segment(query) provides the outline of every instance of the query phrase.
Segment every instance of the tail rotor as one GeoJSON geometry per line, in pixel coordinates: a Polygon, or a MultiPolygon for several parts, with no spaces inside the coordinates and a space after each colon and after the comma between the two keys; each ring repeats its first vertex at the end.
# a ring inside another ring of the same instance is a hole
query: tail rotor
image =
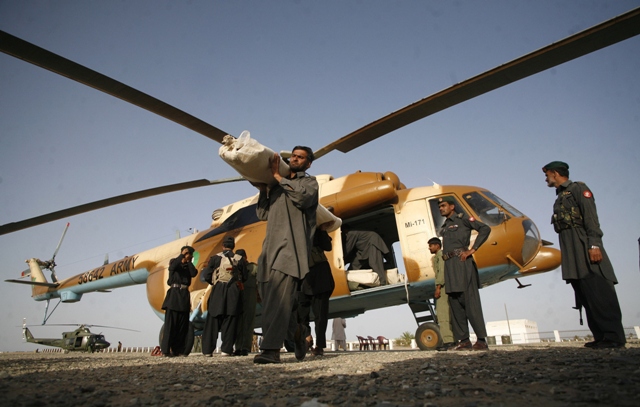
{"type": "Polygon", "coordinates": [[[53,282],[56,283],[59,281],[55,272],[55,265],[56,267],[55,259],[63,241],[67,231],[71,223],[67,223],[64,230],[62,235],[55,250],[51,259],[47,261],[37,260],[40,266],[47,269],[51,271],[51,277],[53,282]]]}

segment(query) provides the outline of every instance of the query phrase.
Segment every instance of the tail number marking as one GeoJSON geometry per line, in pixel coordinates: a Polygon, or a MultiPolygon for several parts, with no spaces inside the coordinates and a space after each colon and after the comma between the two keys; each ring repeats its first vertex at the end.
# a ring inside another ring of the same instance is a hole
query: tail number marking
{"type": "MultiPolygon", "coordinates": [[[[120,261],[116,262],[112,264],[109,272],[109,276],[113,276],[119,274],[131,271],[135,268],[135,261],[137,258],[137,256],[133,257],[128,257],[120,261]]],[[[105,271],[109,266],[107,265],[94,269],[83,274],[79,276],[78,284],[81,284],[102,279],[105,271]]]]}

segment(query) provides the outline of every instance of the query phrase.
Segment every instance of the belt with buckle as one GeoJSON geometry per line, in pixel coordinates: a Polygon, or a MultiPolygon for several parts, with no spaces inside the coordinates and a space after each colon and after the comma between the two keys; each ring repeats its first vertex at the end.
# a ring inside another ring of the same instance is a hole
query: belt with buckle
{"type": "Polygon", "coordinates": [[[459,257],[460,255],[464,250],[462,249],[455,249],[454,251],[448,252],[443,254],[443,258],[445,261],[455,257],[459,257]]]}
{"type": "Polygon", "coordinates": [[[184,289],[188,288],[188,286],[183,284],[171,284],[171,287],[174,288],[184,289]]]}

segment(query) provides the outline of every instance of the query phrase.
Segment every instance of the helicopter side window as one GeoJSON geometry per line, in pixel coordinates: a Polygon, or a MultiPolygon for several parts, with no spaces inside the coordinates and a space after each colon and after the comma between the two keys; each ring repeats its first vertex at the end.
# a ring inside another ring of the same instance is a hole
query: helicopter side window
{"type": "MultiPolygon", "coordinates": [[[[438,202],[439,197],[429,200],[430,211],[432,215],[433,220],[433,224],[436,230],[436,232],[440,237],[440,229],[444,223],[445,219],[440,213],[438,205],[439,201],[438,202]]],[[[455,211],[458,213],[463,213],[467,214],[463,207],[459,203],[455,196],[453,197],[455,201],[455,211]]]]}
{"type": "Polygon", "coordinates": [[[471,208],[477,215],[480,221],[490,226],[495,226],[500,224],[507,219],[507,214],[502,211],[493,203],[477,192],[464,194],[464,198],[471,208]]]}

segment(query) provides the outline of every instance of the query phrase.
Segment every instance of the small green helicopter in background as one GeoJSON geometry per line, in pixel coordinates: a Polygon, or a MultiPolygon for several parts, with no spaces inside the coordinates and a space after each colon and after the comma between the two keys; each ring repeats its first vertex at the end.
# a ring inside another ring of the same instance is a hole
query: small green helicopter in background
{"type": "MultiPolygon", "coordinates": [[[[23,320],[23,339],[28,342],[61,348],[66,353],[73,351],[89,352],[92,353],[108,348],[110,344],[101,333],[99,334],[92,333],[88,327],[99,327],[135,331],[128,329],[97,325],[82,324],[76,329],[72,331],[62,333],[62,339],[52,338],[35,338],[26,325],[26,320],[23,320]]],[[[64,325],[71,325],[69,324],[61,324],[64,325]]]]}

